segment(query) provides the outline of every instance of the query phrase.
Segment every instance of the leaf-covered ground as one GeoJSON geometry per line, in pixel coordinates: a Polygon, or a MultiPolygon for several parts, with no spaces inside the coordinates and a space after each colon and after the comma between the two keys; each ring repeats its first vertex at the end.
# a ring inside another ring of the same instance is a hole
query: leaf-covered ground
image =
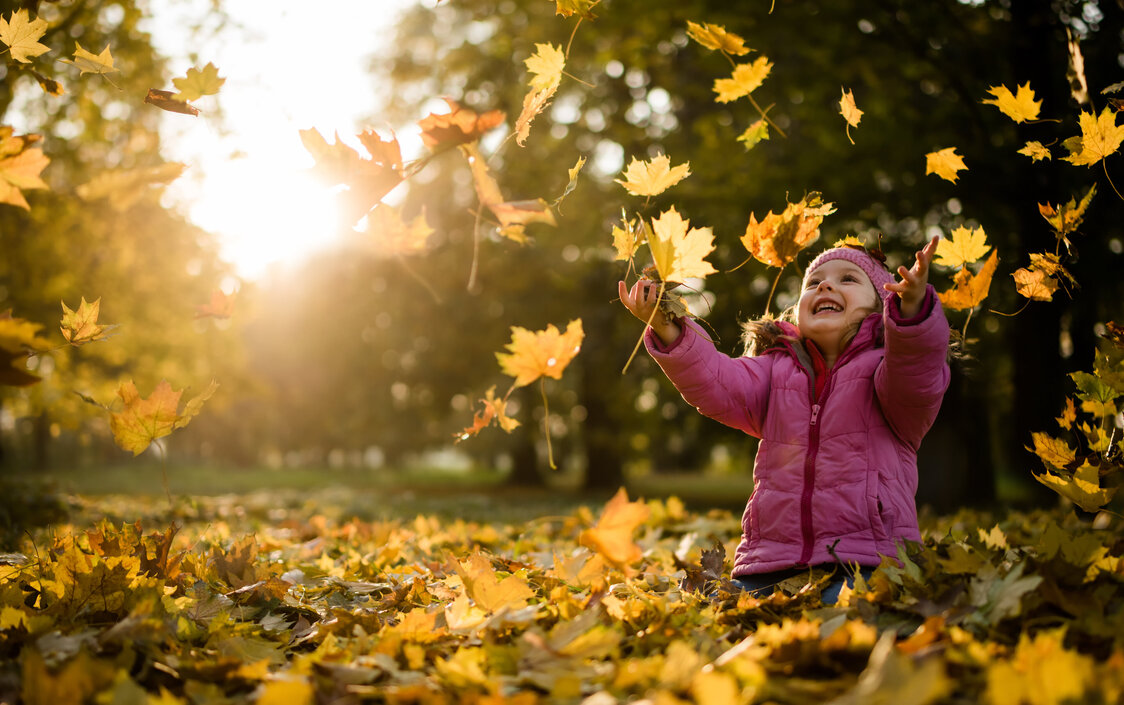
{"type": "Polygon", "coordinates": [[[677,499],[623,502],[510,523],[491,523],[426,515],[370,521],[353,519],[333,499],[261,495],[180,500],[171,511],[166,498],[79,498],[72,525],[53,527],[0,560],[0,702],[49,703],[539,703],[916,703],[1117,703],[1124,698],[1124,546],[1117,520],[1089,523],[1063,511],[991,517],[970,512],[925,522],[925,540],[829,607],[820,603],[820,583],[796,585],[762,601],[731,590],[716,566],[736,543],[739,520],[728,512],[691,513],[677,499]]]}

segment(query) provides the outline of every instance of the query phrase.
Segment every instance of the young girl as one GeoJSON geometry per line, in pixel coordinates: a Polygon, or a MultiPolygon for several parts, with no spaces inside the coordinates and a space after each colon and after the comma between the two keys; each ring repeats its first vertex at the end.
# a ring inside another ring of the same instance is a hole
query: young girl
{"type": "MultiPolygon", "coordinates": [[[[947,359],[949,328],[934,290],[927,282],[929,266],[939,239],[935,238],[917,253],[913,268],[899,267],[900,281],[863,249],[839,245],[822,253],[807,267],[793,324],[777,319],[747,324],[747,357],[733,358],[719,353],[696,322],[655,313],[659,287],[641,279],[629,291],[623,281],[618,285],[623,304],[641,321],[653,320],[646,334],[647,349],[684,398],[703,414],[761,439],[754,464],[754,489],[745,511],[732,576],[743,588],[769,593],[777,582],[821,566],[860,564],[868,576],[884,555],[895,557],[900,540],[920,541],[915,501],[918,447],[935,418],[950,377],[947,359]]],[[[833,602],[844,581],[838,579],[824,594],[824,602],[833,602]]]]}

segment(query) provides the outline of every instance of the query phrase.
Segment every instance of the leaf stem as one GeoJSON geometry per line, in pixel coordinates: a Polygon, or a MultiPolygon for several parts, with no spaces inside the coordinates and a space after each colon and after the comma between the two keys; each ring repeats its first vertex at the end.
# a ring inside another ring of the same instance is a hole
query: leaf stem
{"type": "Polygon", "coordinates": [[[1124,195],[1122,195],[1113,182],[1107,170],[1106,160],[1102,159],[1101,161],[1102,165],[1106,178],[1116,194],[1120,198],[1124,201],[1124,195]]]}
{"type": "Polygon", "coordinates": [[[482,217],[482,211],[485,206],[481,201],[480,206],[477,210],[473,230],[473,251],[468,282],[466,288],[471,293],[477,292],[477,277],[480,241],[480,228],[482,217]]]}
{"type": "Polygon", "coordinates": [[[1028,298],[1022,307],[1013,313],[1008,313],[992,309],[989,309],[989,312],[995,314],[1007,317],[1014,317],[1018,315],[1028,307],[1032,300],[1028,298]]]}
{"type": "Polygon", "coordinates": [[[553,457],[552,445],[551,438],[549,416],[550,416],[547,396],[545,390],[545,378],[540,376],[540,390],[544,407],[544,431],[546,439],[549,465],[552,470],[557,470],[553,457]]]}
{"type": "Polygon", "coordinates": [[[433,299],[436,305],[442,305],[443,301],[436,289],[423,277],[414,270],[409,264],[405,257],[399,254],[396,258],[404,270],[408,274],[426,289],[433,299]]]}
{"type": "Polygon", "coordinates": [[[564,57],[568,60],[571,47],[577,31],[581,24],[584,19],[585,18],[579,15],[579,17],[572,31],[567,43],[566,49],[564,53],[564,57]]]}
{"type": "Polygon", "coordinates": [[[765,306],[765,314],[768,314],[774,294],[776,290],[785,267],[783,264],[778,271],[776,278],[775,278],[765,306]]]}

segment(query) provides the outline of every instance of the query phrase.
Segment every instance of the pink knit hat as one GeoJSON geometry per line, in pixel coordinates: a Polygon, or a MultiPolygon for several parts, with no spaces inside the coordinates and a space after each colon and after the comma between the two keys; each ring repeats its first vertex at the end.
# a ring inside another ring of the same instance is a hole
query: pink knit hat
{"type": "Polygon", "coordinates": [[[802,285],[802,289],[806,287],[809,276],[818,267],[831,260],[842,259],[854,264],[863,270],[869,278],[884,303],[893,293],[884,289],[884,284],[894,282],[896,277],[886,269],[884,264],[864,250],[856,247],[838,246],[827,250],[816,257],[806,269],[802,285]]]}

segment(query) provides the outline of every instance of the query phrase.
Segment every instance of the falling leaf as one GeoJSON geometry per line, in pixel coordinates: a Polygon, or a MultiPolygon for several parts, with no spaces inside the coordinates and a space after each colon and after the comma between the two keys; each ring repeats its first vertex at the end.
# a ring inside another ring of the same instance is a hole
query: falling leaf
{"type": "Polygon", "coordinates": [[[165,111],[194,116],[198,116],[200,111],[186,102],[175,98],[175,93],[171,91],[156,89],[149,89],[144,101],[146,104],[150,104],[165,111]]]}
{"type": "Polygon", "coordinates": [[[950,309],[957,310],[971,309],[980,304],[987,296],[994,273],[998,263],[998,257],[997,250],[993,250],[991,255],[977,274],[973,275],[969,269],[965,267],[958,271],[954,278],[954,287],[938,295],[943,306],[950,309]]]}
{"type": "Polygon", "coordinates": [[[428,249],[429,237],[436,231],[427,223],[424,210],[408,223],[401,216],[399,209],[386,204],[382,204],[372,210],[368,216],[367,231],[373,234],[382,251],[392,255],[410,256],[425,253],[428,249]]]}
{"type": "Polygon", "coordinates": [[[692,21],[687,21],[687,35],[707,49],[717,50],[730,55],[737,56],[746,54],[753,50],[745,46],[743,38],[731,32],[727,32],[723,26],[709,23],[701,25],[692,21]]]}
{"type": "Polygon", "coordinates": [[[972,230],[961,226],[952,232],[950,238],[941,238],[937,246],[934,262],[939,265],[950,267],[960,267],[967,264],[976,262],[987,254],[990,248],[986,241],[986,235],[982,226],[972,230]]]}
{"type": "Polygon", "coordinates": [[[182,415],[177,410],[182,391],[174,391],[166,380],[162,380],[148,398],[142,398],[133,382],[129,381],[121,384],[117,394],[125,405],[121,412],[111,412],[110,426],[115,441],[119,447],[139,455],[154,441],[170,434],[175,430],[186,426],[194,416],[198,414],[203,403],[212,396],[218,385],[214,381],[199,395],[188,402],[182,415]]]}
{"type": "Polygon", "coordinates": [[[1018,150],[1018,153],[1030,157],[1035,162],[1042,160],[1050,160],[1052,156],[1051,152],[1043,145],[1037,141],[1028,141],[1022,149],[1018,150]]]}
{"type": "Polygon", "coordinates": [[[747,151],[751,149],[760,142],[769,139],[768,124],[763,118],[751,124],[736,140],[743,143],[747,151]]]}
{"type": "Polygon", "coordinates": [[[614,225],[612,233],[614,247],[617,252],[616,260],[631,260],[640,246],[647,241],[645,224],[638,219],[628,220],[622,210],[622,223],[623,227],[614,225]]]}
{"type": "Polygon", "coordinates": [[[494,422],[508,434],[520,425],[519,421],[507,415],[507,398],[500,399],[495,397],[495,385],[486,390],[485,397],[479,401],[483,404],[483,409],[474,413],[473,424],[455,435],[458,441],[464,440],[476,434],[494,422]]]}
{"type": "Polygon", "coordinates": [[[622,486],[605,506],[595,527],[583,530],[579,538],[579,543],[596,551],[615,565],[624,566],[638,561],[643,555],[643,550],[633,541],[633,535],[637,527],[647,520],[650,510],[646,503],[629,501],[626,491],[622,486]]]}
{"type": "Polygon", "coordinates": [[[561,333],[553,324],[549,324],[545,330],[533,331],[517,326],[511,328],[512,340],[505,347],[509,352],[496,354],[503,373],[515,378],[513,387],[522,387],[542,377],[560,379],[563,371],[580,350],[584,334],[581,319],[575,319],[568,323],[565,333],[561,333]]]}
{"type": "Polygon", "coordinates": [[[450,113],[440,114],[431,113],[417,123],[422,130],[421,137],[423,142],[431,151],[435,151],[476,141],[487,132],[504,122],[505,115],[502,111],[494,110],[479,114],[470,109],[461,107],[455,100],[444,98],[450,109],[450,113]]]}
{"type": "Polygon", "coordinates": [[[0,312],[0,386],[26,386],[41,381],[39,377],[26,370],[25,362],[30,354],[48,349],[51,344],[46,339],[39,337],[38,332],[42,327],[38,324],[18,318],[13,318],[10,310],[0,312]]]}
{"type": "Polygon", "coordinates": [[[954,146],[926,154],[926,174],[935,174],[955,184],[958,178],[957,172],[967,169],[962,157],[956,154],[954,146]]]}
{"type": "Polygon", "coordinates": [[[585,156],[580,156],[574,166],[568,170],[568,182],[562,193],[552,204],[557,209],[563,200],[575,190],[578,182],[578,177],[587,160],[585,156]]]}
{"type": "Polygon", "coordinates": [[[575,14],[584,19],[592,20],[596,17],[592,12],[592,8],[598,4],[601,0],[556,0],[556,14],[569,17],[575,14]]]}
{"type": "Polygon", "coordinates": [[[531,90],[525,97],[522,110],[515,124],[516,143],[522,147],[529,136],[531,123],[549,104],[554,95],[557,86],[537,91],[531,90]]]}
{"type": "Polygon", "coordinates": [[[167,185],[180,177],[186,168],[185,164],[174,162],[167,162],[156,166],[125,170],[107,170],[99,172],[92,180],[77,187],[76,191],[79,197],[87,201],[92,201],[105,198],[114,211],[125,212],[146,195],[154,192],[153,186],[167,185]]]}
{"type": "Polygon", "coordinates": [[[330,185],[346,185],[346,190],[341,195],[344,222],[353,223],[365,215],[405,178],[399,146],[396,137],[384,142],[375,132],[367,131],[357,136],[370,158],[364,158],[354,149],[342,142],[337,132],[334,143],[329,144],[316,128],[299,131],[302,144],[315,160],[313,171],[321,180],[330,185]]]}
{"type": "Polygon", "coordinates": [[[114,66],[114,61],[108,44],[100,54],[96,55],[82,48],[77,41],[72,63],[80,69],[80,76],[89,73],[102,75],[119,71],[114,66]]]}
{"type": "Polygon", "coordinates": [[[515,225],[522,226],[534,223],[540,223],[557,226],[557,222],[549,205],[542,199],[532,199],[520,201],[513,201],[491,204],[487,204],[500,223],[502,229],[515,225]]]}
{"type": "Polygon", "coordinates": [[[62,84],[58,81],[42,74],[37,71],[30,71],[35,78],[44,92],[53,96],[60,96],[65,93],[65,89],[62,84]]]}
{"type": "Polygon", "coordinates": [[[550,88],[556,88],[560,82],[565,64],[565,56],[560,47],[546,43],[536,43],[536,53],[524,60],[524,64],[533,77],[529,82],[530,87],[537,92],[550,88]]]}
{"type": "Polygon", "coordinates": [[[715,250],[712,228],[689,228],[689,220],[683,219],[673,206],[652,221],[652,229],[647,240],[656,267],[663,282],[682,282],[689,278],[696,277],[701,278],[718,271],[704,258],[715,250]]]}
{"type": "Polygon", "coordinates": [[[238,292],[233,292],[228,294],[220,289],[215,289],[211,294],[210,301],[206,304],[196,306],[195,319],[210,317],[222,319],[229,318],[233,315],[235,300],[238,292]]]}
{"type": "Polygon", "coordinates": [[[847,136],[853,145],[854,141],[849,132],[850,127],[857,127],[863,114],[862,110],[858,109],[852,92],[845,89],[839,102],[840,113],[844,118],[847,124],[847,136]]]}
{"type": "Polygon", "coordinates": [[[615,182],[620,184],[631,194],[637,196],[653,196],[662,193],[669,188],[690,175],[689,162],[674,167],[670,167],[670,157],[661,154],[648,161],[641,161],[633,157],[623,175],[625,179],[614,179],[615,182]]]}
{"type": "Polygon", "coordinates": [[[174,95],[175,100],[191,102],[204,96],[217,94],[225,82],[226,78],[220,77],[217,68],[209,61],[201,71],[193,67],[188,70],[184,78],[176,78],[171,81],[179,93],[174,95]]]}
{"type": "Polygon", "coordinates": [[[99,325],[97,321],[100,313],[100,298],[89,304],[83,296],[77,310],[72,310],[63,302],[61,303],[64,314],[61,321],[60,329],[64,337],[72,346],[76,346],[105,339],[108,331],[115,327],[99,325]]]}
{"type": "Polygon", "coordinates": [[[48,27],[48,23],[39,17],[31,21],[28,9],[20,9],[10,13],[8,21],[0,17],[0,42],[8,46],[10,55],[15,61],[22,63],[30,63],[30,59],[47,52],[50,48],[38,41],[44,34],[48,27]]]}
{"type": "Polygon", "coordinates": [[[992,86],[987,91],[993,95],[993,99],[984,99],[981,103],[995,105],[1002,112],[1017,123],[1036,120],[1038,117],[1042,101],[1035,99],[1035,95],[1028,82],[1017,88],[1017,93],[1013,94],[1006,86],[992,86]]]}
{"type": "Polygon", "coordinates": [[[1067,67],[1067,78],[1069,82],[1072,96],[1079,106],[1090,105],[1087,82],[1085,76],[1084,59],[1078,42],[1073,36],[1068,26],[1066,29],[1069,60],[1067,67]]]}
{"type": "Polygon", "coordinates": [[[0,126],[0,204],[6,203],[29,211],[29,205],[21,190],[46,189],[48,185],[38,176],[50,161],[39,148],[31,148],[30,145],[37,143],[40,139],[38,135],[14,136],[11,126],[0,126]]]}
{"type": "Polygon", "coordinates": [[[1109,108],[1105,108],[1098,117],[1089,112],[1082,112],[1079,117],[1079,124],[1082,132],[1079,150],[1073,150],[1071,154],[1061,158],[1073,164],[1090,166],[1116,152],[1124,140],[1124,125],[1116,125],[1117,113],[1109,108]]]}
{"type": "Polygon", "coordinates": [[[1058,242],[1066,244],[1067,250],[1072,248],[1072,244],[1069,239],[1069,235],[1076,231],[1082,222],[1085,214],[1096,192],[1096,185],[1092,184],[1079,203],[1074,196],[1065,204],[1060,204],[1056,207],[1048,203],[1038,203],[1039,212],[1054,229],[1058,242]]]}
{"type": "Polygon", "coordinates": [[[1040,301],[1051,301],[1053,294],[1058,288],[1058,282],[1041,271],[1020,268],[1011,274],[1016,283],[1017,292],[1027,298],[1040,301]]]}
{"type": "Polygon", "coordinates": [[[1061,417],[1055,418],[1062,430],[1071,430],[1077,417],[1073,398],[1067,397],[1066,404],[1061,417]]]}
{"type": "Polygon", "coordinates": [[[730,78],[716,80],[713,89],[718,95],[715,101],[721,103],[727,103],[748,95],[763,83],[768,76],[773,65],[765,56],[760,56],[751,64],[737,64],[730,78]]]}
{"type": "Polygon", "coordinates": [[[744,247],[757,260],[770,266],[783,267],[794,261],[797,255],[819,237],[821,224],[825,216],[834,212],[833,203],[823,203],[821,195],[813,192],[797,203],[789,203],[781,214],[776,214],[771,211],[759,223],[752,212],[744,235],[740,239],[744,247]]]}

